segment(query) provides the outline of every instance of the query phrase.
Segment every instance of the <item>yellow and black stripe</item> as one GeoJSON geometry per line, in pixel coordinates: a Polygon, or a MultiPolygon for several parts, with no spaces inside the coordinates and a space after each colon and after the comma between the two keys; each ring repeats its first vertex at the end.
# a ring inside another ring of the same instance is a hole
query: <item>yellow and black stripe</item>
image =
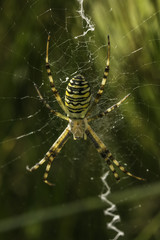
{"type": "Polygon", "coordinates": [[[53,161],[58,154],[61,150],[64,145],[67,141],[68,139],[71,135],[71,133],[68,127],[67,127],[56,141],[51,147],[47,153],[46,152],[45,157],[33,166],[30,169],[27,165],[26,169],[31,172],[35,170],[36,170],[47,161],[47,164],[43,179],[43,181],[49,185],[54,185],[47,180],[49,171],[51,167],[51,165],[53,161]]]}
{"type": "Polygon", "coordinates": [[[67,108],[69,113],[68,114],[70,118],[75,118],[77,119],[84,118],[90,104],[91,98],[91,92],[89,84],[82,75],[78,75],[73,78],[70,81],[66,89],[65,98],[65,105],[67,108]]]}
{"type": "Polygon", "coordinates": [[[89,116],[91,112],[91,111],[95,105],[99,102],[100,99],[102,94],[103,94],[104,88],[106,84],[106,83],[109,73],[110,57],[110,39],[108,35],[108,50],[107,57],[107,61],[103,76],[101,84],[99,89],[96,95],[91,107],[90,106],[90,110],[87,114],[87,116],[89,116]]]}
{"type": "Polygon", "coordinates": [[[87,136],[89,137],[94,144],[97,150],[102,157],[106,162],[109,168],[113,174],[116,180],[118,181],[120,180],[119,176],[114,167],[111,161],[110,156],[112,156],[112,155],[109,151],[104,144],[96,134],[88,124],[88,127],[86,131],[87,136]]]}
{"type": "Polygon", "coordinates": [[[67,121],[69,121],[69,118],[66,116],[52,109],[51,107],[43,97],[40,92],[36,84],[34,83],[35,88],[41,100],[44,104],[50,111],[52,113],[58,117],[59,117],[67,121]]]}
{"type": "Polygon", "coordinates": [[[64,145],[67,141],[68,139],[71,135],[71,133],[68,127],[64,130],[64,131],[52,146],[46,154],[44,158],[44,159],[48,161],[45,172],[43,177],[43,181],[49,185],[54,185],[47,180],[49,171],[51,167],[51,165],[53,161],[58,154],[61,150],[64,145]]]}
{"type": "Polygon", "coordinates": [[[52,90],[55,97],[60,106],[63,110],[66,114],[67,113],[66,110],[65,106],[55,86],[51,71],[51,70],[48,58],[49,45],[50,39],[50,35],[49,33],[47,41],[46,54],[46,68],[50,84],[51,90],[52,90]]]}
{"type": "Polygon", "coordinates": [[[119,168],[122,172],[129,176],[134,178],[138,180],[144,181],[145,179],[138,177],[134,175],[128,171],[116,160],[114,158],[111,153],[106,147],[104,144],[99,138],[89,125],[86,131],[87,136],[89,137],[94,144],[97,150],[104,159],[112,172],[116,180],[119,181],[120,179],[120,178],[115,169],[113,165],[113,164],[119,168]]]}
{"type": "Polygon", "coordinates": [[[101,96],[104,90],[104,89],[107,79],[109,72],[110,55],[110,40],[108,35],[108,49],[107,58],[107,62],[103,76],[103,77],[100,88],[98,91],[94,101],[95,105],[96,104],[98,103],[101,96]]]}
{"type": "Polygon", "coordinates": [[[130,95],[130,93],[127,95],[117,103],[110,107],[106,110],[103,112],[98,113],[98,114],[91,117],[88,117],[87,120],[89,122],[99,118],[102,118],[103,117],[112,111],[120,106],[120,104],[122,104],[130,95]]]}

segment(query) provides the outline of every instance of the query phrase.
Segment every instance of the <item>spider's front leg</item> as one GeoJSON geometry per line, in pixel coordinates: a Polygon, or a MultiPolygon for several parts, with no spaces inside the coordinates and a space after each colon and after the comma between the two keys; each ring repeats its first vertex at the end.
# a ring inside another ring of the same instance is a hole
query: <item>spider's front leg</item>
{"type": "Polygon", "coordinates": [[[55,97],[60,106],[67,115],[67,110],[57,90],[55,86],[51,71],[50,64],[48,58],[49,45],[50,41],[50,37],[51,37],[49,33],[47,41],[46,54],[46,68],[50,84],[51,90],[52,90],[55,97]]]}
{"type": "Polygon", "coordinates": [[[88,124],[86,132],[87,135],[91,140],[94,144],[97,150],[104,159],[108,165],[114,176],[116,180],[120,180],[119,176],[116,171],[112,163],[116,166],[123,172],[127,175],[139,180],[143,180],[144,181],[145,179],[138,177],[129,172],[122,166],[120,164],[118,161],[114,159],[110,151],[108,150],[104,144],[92,129],[88,124]]]}
{"type": "Polygon", "coordinates": [[[107,61],[103,76],[101,84],[99,89],[93,101],[92,105],[91,105],[87,114],[88,117],[90,115],[92,110],[93,110],[93,108],[99,101],[103,93],[104,89],[104,87],[105,87],[109,72],[110,58],[110,39],[108,34],[108,50],[107,57],[107,61]]]}
{"type": "Polygon", "coordinates": [[[50,112],[58,117],[63,119],[69,121],[69,118],[66,116],[52,109],[51,107],[46,101],[41,94],[36,84],[34,83],[35,88],[40,98],[40,99],[44,104],[50,111],[50,112]]]}
{"type": "Polygon", "coordinates": [[[59,153],[66,142],[71,134],[71,133],[68,126],[67,127],[64,131],[56,141],[51,147],[47,153],[46,153],[45,157],[33,166],[30,169],[27,165],[26,169],[31,172],[38,169],[41,165],[47,161],[48,161],[44,175],[43,179],[45,183],[52,186],[53,184],[51,183],[47,180],[49,171],[51,167],[51,165],[53,161],[58,154],[59,153]]]}

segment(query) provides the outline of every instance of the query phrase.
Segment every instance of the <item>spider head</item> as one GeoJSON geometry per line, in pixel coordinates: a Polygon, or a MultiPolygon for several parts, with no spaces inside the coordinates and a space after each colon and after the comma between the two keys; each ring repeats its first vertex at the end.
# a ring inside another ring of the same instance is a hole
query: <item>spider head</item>
{"type": "Polygon", "coordinates": [[[69,122],[70,130],[71,131],[73,135],[73,139],[75,140],[79,140],[81,138],[85,139],[86,141],[87,137],[85,132],[87,125],[87,120],[85,119],[72,119],[71,121],[71,118],[69,122]]]}

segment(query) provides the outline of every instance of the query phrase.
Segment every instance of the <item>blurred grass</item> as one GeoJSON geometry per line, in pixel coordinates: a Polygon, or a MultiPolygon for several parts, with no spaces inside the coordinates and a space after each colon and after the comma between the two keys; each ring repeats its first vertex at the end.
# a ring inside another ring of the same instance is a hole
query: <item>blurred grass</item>
{"type": "MultiPolygon", "coordinates": [[[[39,223],[54,219],[63,218],[67,216],[84,212],[93,211],[96,209],[103,209],[107,207],[105,202],[103,202],[97,197],[93,197],[91,198],[87,198],[71,203],[65,204],[58,206],[46,208],[38,210],[32,212],[28,212],[18,216],[16,216],[6,219],[0,221],[0,232],[3,232],[13,230],[13,229],[25,227],[25,226],[39,223]]],[[[160,183],[159,182],[152,184],[139,187],[134,187],[125,191],[118,191],[113,193],[109,196],[109,200],[116,204],[123,205],[127,202],[128,203],[136,201],[143,201],[147,198],[159,196],[160,192],[160,183]]],[[[149,225],[152,233],[159,228],[159,222],[156,220],[159,219],[159,212],[158,214],[149,225]],[[153,231],[153,224],[155,226],[153,231]]],[[[148,227],[146,227],[139,236],[145,236],[147,240],[150,235],[148,232],[148,227]],[[147,236],[146,234],[147,231],[147,236]]],[[[145,239],[139,237],[136,239],[145,239]]]]}
{"type": "Polygon", "coordinates": [[[159,211],[157,215],[156,213],[156,216],[151,220],[152,221],[148,223],[147,226],[145,226],[141,233],[140,233],[138,237],[135,238],[135,240],[139,240],[144,239],[148,240],[153,238],[154,235],[157,235],[157,240],[159,237],[160,236],[156,233],[159,232],[160,215],[159,211]]]}

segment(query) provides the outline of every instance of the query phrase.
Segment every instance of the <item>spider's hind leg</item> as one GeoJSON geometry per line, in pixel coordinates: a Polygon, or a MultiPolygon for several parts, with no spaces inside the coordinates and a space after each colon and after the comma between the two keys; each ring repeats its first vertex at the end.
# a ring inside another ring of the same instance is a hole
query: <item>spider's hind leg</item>
{"type": "Polygon", "coordinates": [[[128,171],[122,166],[120,164],[117,160],[114,159],[111,153],[106,147],[104,144],[92,129],[88,124],[88,126],[86,132],[87,135],[91,140],[94,144],[97,150],[104,159],[112,172],[116,180],[120,181],[120,178],[115,169],[112,163],[118,167],[121,171],[127,175],[132,177],[136,179],[144,181],[145,179],[138,177],[134,175],[128,171]]]}
{"type": "Polygon", "coordinates": [[[41,160],[33,166],[30,168],[29,167],[27,164],[26,169],[30,172],[31,172],[38,169],[42,164],[43,166],[43,163],[47,160],[44,158],[41,160]]]}
{"type": "Polygon", "coordinates": [[[146,180],[142,178],[134,175],[125,169],[117,160],[113,159],[112,158],[113,163],[123,172],[129,176],[130,176],[136,179],[143,181],[144,181],[146,180]]]}
{"type": "MultiPolygon", "coordinates": [[[[112,164],[112,163],[107,155],[105,153],[105,157],[104,158],[106,162],[114,176],[117,181],[121,180],[120,179],[120,178],[113,165],[112,164]]],[[[107,151],[108,151],[108,150],[107,149],[107,151]]],[[[110,152],[110,154],[111,154],[111,153],[110,152]]],[[[102,155],[102,154],[101,153],[101,155],[102,155]]]]}
{"type": "Polygon", "coordinates": [[[110,158],[112,155],[109,150],[108,150],[104,144],[92,129],[88,124],[88,126],[86,132],[86,134],[91,140],[94,144],[97,150],[102,157],[105,161],[107,164],[109,168],[113,174],[116,180],[119,181],[120,179],[120,178],[114,167],[110,158]]]}
{"type": "Polygon", "coordinates": [[[53,161],[58,154],[59,153],[71,134],[71,133],[68,126],[66,128],[60,136],[56,141],[51,147],[49,150],[46,154],[44,158],[37,163],[32,167],[30,169],[27,165],[26,169],[31,172],[34,170],[37,170],[41,165],[47,161],[48,161],[45,172],[43,177],[43,181],[47,184],[50,185],[54,185],[47,180],[49,171],[51,167],[51,165],[53,161]]]}

